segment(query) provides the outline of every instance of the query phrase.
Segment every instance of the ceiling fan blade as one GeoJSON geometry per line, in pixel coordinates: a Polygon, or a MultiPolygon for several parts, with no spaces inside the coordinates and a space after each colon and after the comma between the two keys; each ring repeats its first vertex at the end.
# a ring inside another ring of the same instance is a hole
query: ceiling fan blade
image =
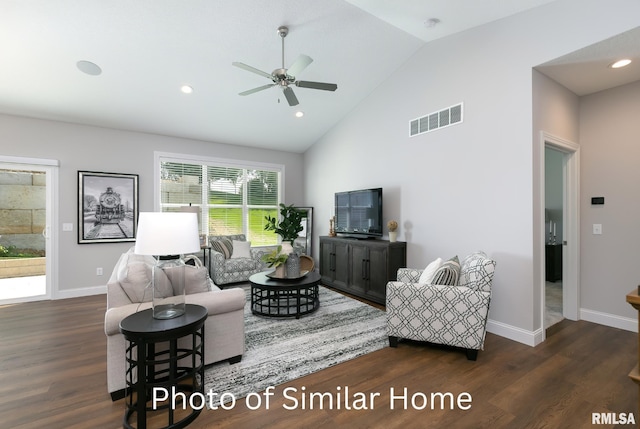
{"type": "Polygon", "coordinates": [[[284,94],[289,106],[294,106],[299,104],[298,100],[293,91],[291,87],[286,87],[283,91],[284,94]]]}
{"type": "Polygon", "coordinates": [[[312,58],[306,55],[300,55],[294,62],[287,71],[287,74],[294,77],[304,70],[307,66],[313,62],[312,58]]]}
{"type": "Polygon", "coordinates": [[[330,91],[335,91],[337,88],[337,84],[319,82],[303,81],[295,81],[295,85],[299,87],[306,88],[316,89],[330,91]]]}
{"type": "Polygon", "coordinates": [[[252,94],[272,87],[276,84],[268,84],[266,85],[265,85],[258,87],[239,93],[239,95],[244,96],[252,94]]]}
{"type": "Polygon", "coordinates": [[[260,70],[253,67],[240,62],[233,62],[232,65],[253,73],[266,77],[272,80],[273,80],[273,76],[270,74],[266,72],[260,70]]]}

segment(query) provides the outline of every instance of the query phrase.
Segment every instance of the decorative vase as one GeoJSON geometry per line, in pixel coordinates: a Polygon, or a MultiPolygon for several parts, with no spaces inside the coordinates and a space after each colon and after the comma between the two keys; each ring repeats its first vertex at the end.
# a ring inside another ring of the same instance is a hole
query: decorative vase
{"type": "Polygon", "coordinates": [[[277,266],[275,269],[275,273],[274,273],[276,277],[283,278],[285,277],[285,265],[284,264],[277,266]]]}
{"type": "Polygon", "coordinates": [[[282,245],[281,253],[289,255],[290,254],[293,252],[293,248],[292,243],[291,241],[284,241],[281,243],[281,247],[282,245]]]}
{"type": "Polygon", "coordinates": [[[392,242],[396,242],[397,240],[397,231],[389,231],[389,241],[392,242]]]}
{"type": "Polygon", "coordinates": [[[152,272],[153,295],[152,302],[152,314],[154,319],[169,319],[178,317],[185,313],[185,262],[178,256],[160,256],[152,272]]]}
{"type": "Polygon", "coordinates": [[[286,262],[286,272],[288,278],[298,278],[300,275],[300,259],[299,255],[294,252],[291,252],[286,262]]]}

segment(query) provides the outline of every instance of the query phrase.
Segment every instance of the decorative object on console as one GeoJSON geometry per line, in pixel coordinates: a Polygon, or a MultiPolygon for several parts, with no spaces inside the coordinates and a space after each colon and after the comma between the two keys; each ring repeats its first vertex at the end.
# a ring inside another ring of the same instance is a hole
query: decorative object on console
{"type": "Polygon", "coordinates": [[[335,227],[335,216],[333,216],[329,221],[330,224],[328,236],[330,237],[334,237],[336,236],[335,227]]]}
{"type": "Polygon", "coordinates": [[[200,246],[196,213],[174,212],[145,212],[140,214],[138,232],[134,253],[142,255],[152,255],[159,256],[152,274],[153,292],[153,317],[157,319],[170,319],[184,314],[185,308],[185,264],[181,255],[200,251],[200,246]]]}
{"type": "Polygon", "coordinates": [[[393,220],[390,220],[387,224],[387,226],[389,230],[389,241],[392,242],[396,242],[397,240],[397,231],[398,225],[397,221],[393,220]]]}

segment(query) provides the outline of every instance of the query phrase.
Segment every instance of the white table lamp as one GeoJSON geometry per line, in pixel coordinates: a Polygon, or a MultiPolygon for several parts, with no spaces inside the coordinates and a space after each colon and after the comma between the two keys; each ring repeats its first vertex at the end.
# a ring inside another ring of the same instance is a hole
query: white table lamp
{"type": "Polygon", "coordinates": [[[134,250],[136,254],[157,256],[157,261],[152,274],[153,294],[153,317],[157,319],[168,319],[180,316],[185,313],[185,265],[181,255],[200,251],[200,247],[197,215],[193,213],[175,212],[141,212],[139,216],[136,242],[134,250]]]}

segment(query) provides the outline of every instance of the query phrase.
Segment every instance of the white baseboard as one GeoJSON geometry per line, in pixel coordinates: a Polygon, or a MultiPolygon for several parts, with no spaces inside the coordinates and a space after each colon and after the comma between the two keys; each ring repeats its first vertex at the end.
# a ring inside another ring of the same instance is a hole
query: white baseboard
{"type": "Polygon", "coordinates": [[[529,331],[516,327],[492,320],[488,320],[487,327],[487,332],[489,332],[533,347],[542,342],[542,330],[533,331],[529,331]]]}
{"type": "Polygon", "coordinates": [[[64,299],[81,297],[86,296],[105,294],[107,293],[107,287],[104,285],[100,286],[95,286],[91,287],[74,289],[64,290],[60,290],[55,293],[52,299],[58,300],[59,299],[64,299]]]}
{"type": "MultiPolygon", "coordinates": [[[[493,320],[489,320],[487,324],[487,332],[494,334],[534,347],[543,342],[544,332],[542,328],[535,331],[530,331],[493,320]]],[[[580,309],[580,319],[586,321],[633,332],[638,332],[638,321],[635,319],[609,314],[587,309],[580,309]]]]}
{"type": "Polygon", "coordinates": [[[580,318],[583,320],[607,326],[634,332],[638,332],[638,321],[635,319],[599,312],[594,310],[580,309],[580,318]]]}

